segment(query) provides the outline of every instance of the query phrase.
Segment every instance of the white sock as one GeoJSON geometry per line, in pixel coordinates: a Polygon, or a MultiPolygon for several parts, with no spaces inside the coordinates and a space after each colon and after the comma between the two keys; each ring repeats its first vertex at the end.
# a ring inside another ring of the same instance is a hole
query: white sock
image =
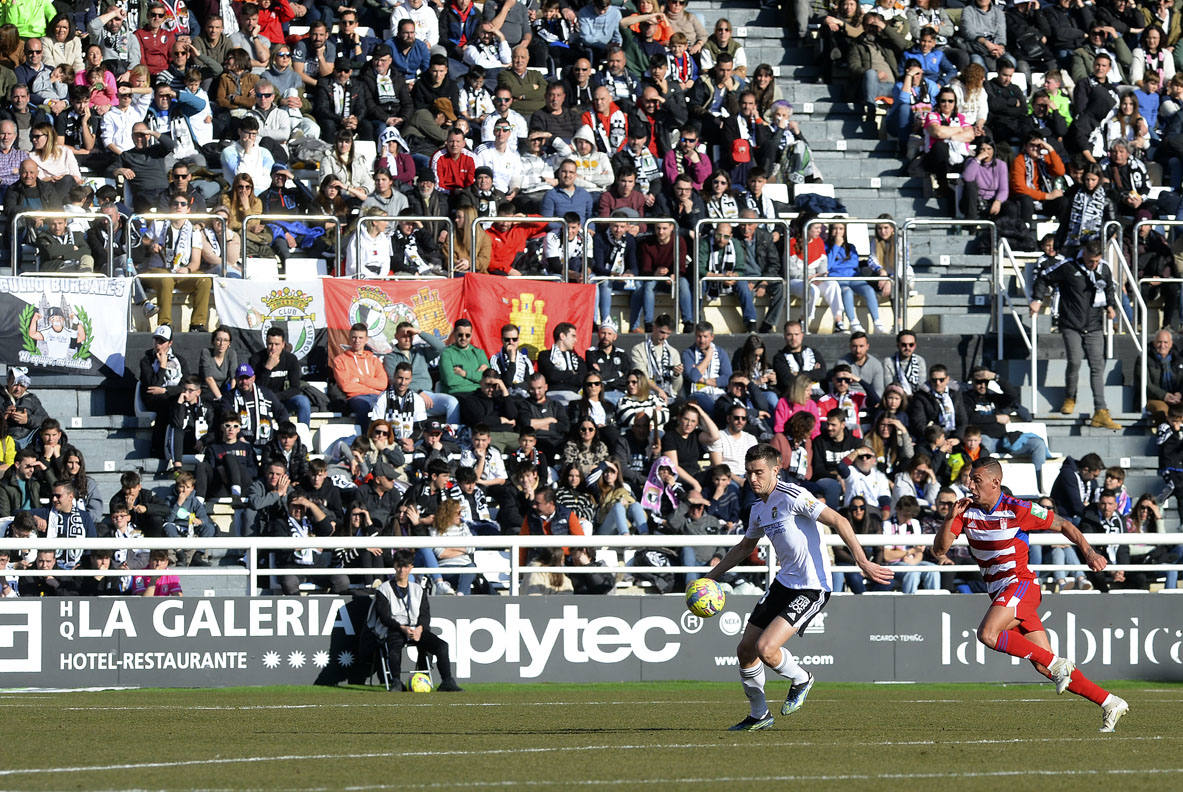
{"type": "Polygon", "coordinates": [[[781,650],[781,661],[772,669],[781,676],[789,679],[796,684],[801,684],[809,680],[809,674],[797,664],[790,653],[782,647],[781,650]]]}
{"type": "Polygon", "coordinates": [[[768,714],[768,709],[764,690],[765,678],[764,663],[758,662],[752,668],[740,668],[740,677],[744,692],[751,705],[751,717],[756,718],[761,718],[768,714]]]}

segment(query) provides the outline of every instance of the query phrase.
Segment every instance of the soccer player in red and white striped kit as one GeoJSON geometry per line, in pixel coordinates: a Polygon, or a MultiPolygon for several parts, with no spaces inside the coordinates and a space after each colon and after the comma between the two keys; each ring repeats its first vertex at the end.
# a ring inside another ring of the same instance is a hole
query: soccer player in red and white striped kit
{"type": "Polygon", "coordinates": [[[1053,680],[1058,694],[1068,690],[1099,705],[1103,712],[1102,732],[1112,732],[1117,721],[1129,710],[1128,703],[1086,678],[1069,658],[1055,656],[1038,614],[1041,592],[1037,576],[1027,567],[1029,531],[1057,531],[1078,548],[1086,565],[1097,573],[1106,567],[1107,559],[1093,549],[1075,525],[1040,506],[1002,493],[1002,467],[995,459],[985,458],[972,463],[969,487],[971,497],[958,500],[933,542],[933,554],[942,560],[957,536],[965,532],[973,558],[979,563],[992,603],[977,630],[978,639],[990,649],[1031,661],[1037,671],[1053,680]]]}

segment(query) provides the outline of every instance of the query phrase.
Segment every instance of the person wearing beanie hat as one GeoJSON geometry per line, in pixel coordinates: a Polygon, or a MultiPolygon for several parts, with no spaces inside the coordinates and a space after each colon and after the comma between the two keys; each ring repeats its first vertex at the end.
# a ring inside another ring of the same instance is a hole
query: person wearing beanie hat
{"type": "Polygon", "coordinates": [[[3,392],[3,410],[7,423],[8,434],[17,442],[21,442],[38,428],[49,416],[38,397],[29,391],[31,384],[27,368],[9,365],[6,386],[3,392]]]}
{"type": "Polygon", "coordinates": [[[399,126],[412,114],[414,107],[408,87],[401,73],[393,67],[393,60],[390,48],[384,44],[380,44],[373,49],[372,58],[362,71],[361,81],[368,91],[370,100],[369,117],[379,132],[389,126],[399,126]]]}

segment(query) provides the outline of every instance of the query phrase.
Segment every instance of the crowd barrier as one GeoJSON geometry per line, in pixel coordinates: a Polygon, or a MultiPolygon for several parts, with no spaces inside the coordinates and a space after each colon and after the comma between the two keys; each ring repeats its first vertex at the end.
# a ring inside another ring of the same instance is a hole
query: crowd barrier
{"type": "MultiPolygon", "coordinates": [[[[289,551],[301,549],[370,548],[412,549],[462,546],[507,553],[509,557],[471,567],[415,568],[417,574],[483,574],[491,580],[506,575],[505,585],[511,597],[520,594],[522,575],[550,571],[571,575],[600,573],[629,574],[643,569],[621,563],[614,567],[537,567],[520,563],[518,550],[534,548],[577,547],[624,549],[701,547],[726,548],[738,541],[737,535],[702,536],[653,534],[629,536],[472,536],[459,540],[434,537],[313,537],[304,539],[285,537],[226,537],[177,539],[169,538],[135,539],[82,539],[65,542],[60,538],[0,539],[0,549],[23,551],[39,548],[49,549],[172,550],[222,550],[243,552],[243,566],[169,568],[165,573],[185,577],[225,576],[243,578],[247,596],[261,591],[260,578],[272,575],[297,575],[311,578],[338,575],[393,574],[393,569],[309,567],[269,568],[258,566],[260,551],[289,551]]],[[[1085,534],[1094,548],[1106,545],[1183,545],[1183,534],[1085,534]]],[[[900,546],[902,537],[908,546],[931,546],[933,535],[907,536],[859,535],[858,542],[865,547],[900,546]]],[[[737,567],[738,572],[762,574],[764,585],[770,584],[778,569],[766,538],[758,545],[765,561],[762,565],[737,567]]],[[[1108,569],[1143,572],[1183,572],[1183,564],[1113,564],[1108,569]]],[[[1032,533],[1028,538],[1032,545],[1065,545],[1065,541],[1060,534],[1032,533]]],[[[1082,564],[1033,564],[1033,571],[1061,570],[1074,573],[1088,571],[1082,564]]],[[[645,568],[645,572],[702,573],[708,566],[645,568]]],[[[54,570],[54,576],[93,576],[99,573],[94,570],[54,570]]],[[[977,564],[939,566],[940,571],[978,571],[977,564]]],[[[894,565],[895,572],[932,571],[935,567],[894,565]]],[[[39,570],[6,570],[15,576],[44,575],[39,570]]],[[[836,535],[823,536],[826,546],[842,546],[842,540],[836,535]]],[[[114,569],[101,573],[108,576],[126,576],[130,571],[114,569]]],[[[833,572],[857,572],[857,567],[835,565],[833,572]]]]}

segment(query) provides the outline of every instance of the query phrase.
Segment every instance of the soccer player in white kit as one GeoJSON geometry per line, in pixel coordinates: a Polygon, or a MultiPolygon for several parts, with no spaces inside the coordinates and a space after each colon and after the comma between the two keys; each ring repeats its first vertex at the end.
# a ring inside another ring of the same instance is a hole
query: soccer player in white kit
{"type": "Polygon", "coordinates": [[[802,488],[778,479],[780,457],[775,447],[762,443],[748,450],[745,459],[746,477],[758,500],[752,506],[745,535],[706,576],[715,580],[750,556],[762,536],[769,537],[781,569],[751,614],[737,650],[741,682],[751,706],[751,714],[729,729],[735,731],[752,731],[770,728],[774,723],[765,698],[765,664],[792,682],[780,714],[788,716],[802,706],[813,684],[813,676],[799,666],[783,645],[806,625],[825,606],[831,591],[831,574],[819,522],[837,531],[865,577],[879,583],[890,583],[893,570],[868,561],[848,521],[802,488]]]}

